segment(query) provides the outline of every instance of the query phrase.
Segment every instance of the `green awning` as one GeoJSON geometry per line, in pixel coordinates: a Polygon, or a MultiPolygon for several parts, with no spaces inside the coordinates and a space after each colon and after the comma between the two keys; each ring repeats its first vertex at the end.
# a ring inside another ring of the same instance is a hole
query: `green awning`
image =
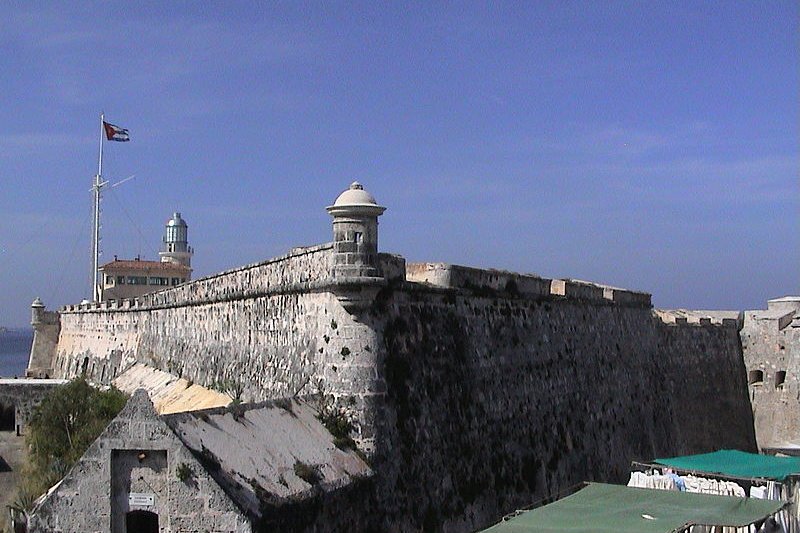
{"type": "Polygon", "coordinates": [[[779,457],[755,454],[734,450],[721,450],[711,453],[662,459],[655,459],[655,463],[679,469],[700,472],[713,473],[742,478],[761,478],[779,481],[784,481],[789,475],[800,475],[800,457],[779,457]]]}
{"type": "Polygon", "coordinates": [[[572,495],[545,506],[524,513],[484,530],[490,533],[669,533],[690,525],[716,525],[743,526],[753,524],[779,511],[787,503],[780,501],[730,497],[673,491],[637,488],[597,483],[593,483],[572,495]]]}

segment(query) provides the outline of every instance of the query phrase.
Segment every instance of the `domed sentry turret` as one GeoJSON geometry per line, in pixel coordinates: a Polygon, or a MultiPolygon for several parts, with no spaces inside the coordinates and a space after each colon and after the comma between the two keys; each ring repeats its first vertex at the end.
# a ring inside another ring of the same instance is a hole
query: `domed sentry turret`
{"type": "Polygon", "coordinates": [[[333,217],[334,251],[334,277],[338,279],[356,277],[380,277],[377,263],[378,233],[378,217],[387,209],[377,204],[374,197],[357,182],[353,182],[347,190],[340,194],[332,206],[325,208],[333,217]]]}
{"type": "Polygon", "coordinates": [[[42,301],[38,296],[31,304],[31,325],[34,326],[44,323],[44,318],[45,306],[42,301]]]}
{"type": "Polygon", "coordinates": [[[333,204],[325,209],[333,218],[333,259],[332,274],[337,296],[348,309],[368,304],[385,281],[381,274],[378,261],[378,217],[387,209],[377,204],[376,199],[357,182],[353,182],[348,189],[341,193],[333,204]]]}
{"type": "Polygon", "coordinates": [[[185,221],[181,217],[181,213],[175,212],[170,220],[166,224],[162,247],[159,253],[162,262],[170,262],[180,264],[187,267],[191,267],[191,258],[193,254],[193,250],[188,244],[188,227],[185,221]]]}

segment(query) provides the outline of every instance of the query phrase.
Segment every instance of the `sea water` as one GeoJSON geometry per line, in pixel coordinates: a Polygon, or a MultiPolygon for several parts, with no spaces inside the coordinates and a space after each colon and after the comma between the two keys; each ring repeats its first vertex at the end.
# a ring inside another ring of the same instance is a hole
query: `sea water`
{"type": "Polygon", "coordinates": [[[8,329],[0,329],[0,377],[9,378],[24,376],[28,361],[33,338],[33,330],[30,328],[10,328],[8,329]]]}

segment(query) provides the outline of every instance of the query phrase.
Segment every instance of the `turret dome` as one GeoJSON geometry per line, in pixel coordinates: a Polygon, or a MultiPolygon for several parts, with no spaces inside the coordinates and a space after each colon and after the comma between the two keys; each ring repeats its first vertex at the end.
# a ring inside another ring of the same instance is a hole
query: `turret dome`
{"type": "Polygon", "coordinates": [[[336,216],[337,214],[352,213],[366,214],[374,216],[380,215],[386,208],[378,205],[373,195],[366,191],[362,185],[358,182],[354,181],[349,188],[340,194],[335,201],[333,205],[326,208],[330,214],[336,216]]]}
{"type": "Polygon", "coordinates": [[[346,190],[339,195],[334,203],[334,206],[357,205],[377,205],[376,201],[373,195],[366,191],[358,181],[354,181],[347,190],[346,190]]]}

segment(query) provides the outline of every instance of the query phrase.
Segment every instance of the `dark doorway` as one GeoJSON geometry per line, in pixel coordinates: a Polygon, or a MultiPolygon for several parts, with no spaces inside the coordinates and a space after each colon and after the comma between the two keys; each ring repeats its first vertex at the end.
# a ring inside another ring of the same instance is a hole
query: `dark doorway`
{"type": "Polygon", "coordinates": [[[15,431],[15,406],[11,405],[6,405],[0,404],[0,431],[15,431]]]}
{"type": "Polygon", "coordinates": [[[126,533],[159,533],[158,519],[158,515],[149,511],[138,510],[129,512],[126,515],[126,533]]]}

